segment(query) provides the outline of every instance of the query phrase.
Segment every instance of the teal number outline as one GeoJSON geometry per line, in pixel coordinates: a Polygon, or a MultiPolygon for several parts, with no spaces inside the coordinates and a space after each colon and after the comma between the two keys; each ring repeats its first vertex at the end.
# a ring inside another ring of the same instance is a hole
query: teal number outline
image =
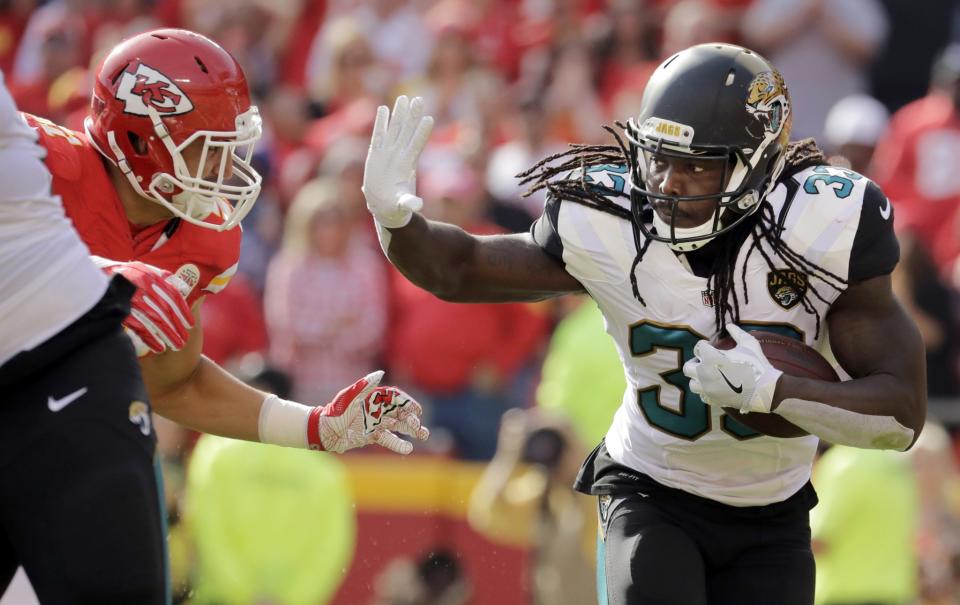
{"type": "Polygon", "coordinates": [[[848,198],[853,189],[854,181],[862,179],[862,175],[852,171],[834,168],[832,170],[841,172],[843,176],[833,173],[830,168],[823,166],[818,166],[813,169],[815,174],[808,176],[803,185],[804,191],[809,194],[817,194],[821,193],[817,183],[821,182],[825,183],[833,192],[836,197],[842,199],[848,198]]]}
{"type": "MultiPolygon", "coordinates": [[[[647,423],[654,428],[679,439],[695,441],[712,430],[712,417],[708,407],[697,394],[689,391],[689,380],[682,372],[682,365],[693,356],[693,346],[704,337],[689,326],[657,322],[652,320],[642,320],[629,326],[628,339],[631,355],[637,359],[665,350],[674,350],[677,356],[677,365],[668,370],[658,373],[661,383],[637,389],[637,404],[647,423]],[[661,389],[666,386],[680,389],[680,412],[664,407],[660,402],[661,389]],[[690,425],[686,419],[697,416],[701,422],[694,420],[691,427],[678,427],[673,419],[680,419],[690,425]],[[657,331],[662,335],[665,331],[674,341],[657,338],[657,331]],[[665,426],[668,421],[675,426],[665,426]]],[[[746,331],[767,331],[779,333],[804,342],[804,331],[789,323],[777,322],[741,321],[739,325],[746,331]]],[[[762,435],[724,413],[721,422],[721,430],[738,440],[752,439],[762,435]]]]}

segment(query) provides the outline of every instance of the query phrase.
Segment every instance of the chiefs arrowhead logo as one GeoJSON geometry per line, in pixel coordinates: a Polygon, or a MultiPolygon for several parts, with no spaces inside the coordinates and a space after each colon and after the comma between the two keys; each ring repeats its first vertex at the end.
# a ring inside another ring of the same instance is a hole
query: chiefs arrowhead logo
{"type": "Polygon", "coordinates": [[[162,116],[185,114],[192,110],[193,106],[190,100],[182,90],[165,75],[141,63],[133,73],[125,71],[120,80],[117,91],[116,97],[125,103],[124,112],[130,114],[144,116],[149,116],[148,108],[152,108],[162,116]]]}

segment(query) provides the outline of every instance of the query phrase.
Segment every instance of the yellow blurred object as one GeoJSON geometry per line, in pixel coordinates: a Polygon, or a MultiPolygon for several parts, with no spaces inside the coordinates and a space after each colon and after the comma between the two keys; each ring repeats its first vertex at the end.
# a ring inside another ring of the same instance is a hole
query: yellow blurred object
{"type": "Polygon", "coordinates": [[[330,601],[350,566],[356,539],[356,520],[350,483],[343,465],[337,457],[306,450],[284,448],[205,435],[198,441],[188,469],[185,519],[195,546],[197,567],[195,603],[227,603],[236,604],[268,602],[278,605],[318,605],[330,601]]]}

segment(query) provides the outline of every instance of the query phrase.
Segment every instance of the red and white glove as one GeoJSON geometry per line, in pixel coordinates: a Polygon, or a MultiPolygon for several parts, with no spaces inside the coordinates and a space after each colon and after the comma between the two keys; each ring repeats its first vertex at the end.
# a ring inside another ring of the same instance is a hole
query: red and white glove
{"type": "Polygon", "coordinates": [[[122,324],[133,342],[138,356],[181,350],[189,338],[189,332],[193,325],[193,315],[185,299],[188,286],[177,276],[167,271],[138,261],[120,262],[94,257],[94,262],[108,275],[120,274],[138,288],[131,301],[131,313],[122,324]]]}
{"type": "Polygon", "coordinates": [[[393,432],[411,436],[419,440],[426,440],[429,436],[429,430],[421,425],[422,407],[414,399],[398,388],[378,386],[385,372],[377,370],[339,392],[332,402],[312,410],[308,418],[307,429],[307,438],[310,449],[340,453],[374,443],[400,454],[409,454],[413,448],[412,444],[396,436],[393,432]]]}

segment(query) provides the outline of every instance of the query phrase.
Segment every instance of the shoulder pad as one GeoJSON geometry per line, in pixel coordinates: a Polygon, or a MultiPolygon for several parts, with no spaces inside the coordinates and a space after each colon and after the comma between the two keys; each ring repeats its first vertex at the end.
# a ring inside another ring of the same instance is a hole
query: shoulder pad
{"type": "Polygon", "coordinates": [[[815,166],[801,171],[782,181],[768,199],[775,209],[779,224],[784,228],[783,239],[793,250],[812,262],[848,279],[859,280],[891,270],[899,255],[892,227],[891,209],[879,188],[870,180],[854,171],[832,166],[815,166]]]}
{"type": "Polygon", "coordinates": [[[27,122],[38,134],[38,142],[47,152],[45,163],[53,176],[68,181],[78,181],[83,174],[84,154],[95,154],[99,160],[99,154],[86,140],[81,134],[58,125],[46,119],[28,114],[22,114],[27,122]]]}

